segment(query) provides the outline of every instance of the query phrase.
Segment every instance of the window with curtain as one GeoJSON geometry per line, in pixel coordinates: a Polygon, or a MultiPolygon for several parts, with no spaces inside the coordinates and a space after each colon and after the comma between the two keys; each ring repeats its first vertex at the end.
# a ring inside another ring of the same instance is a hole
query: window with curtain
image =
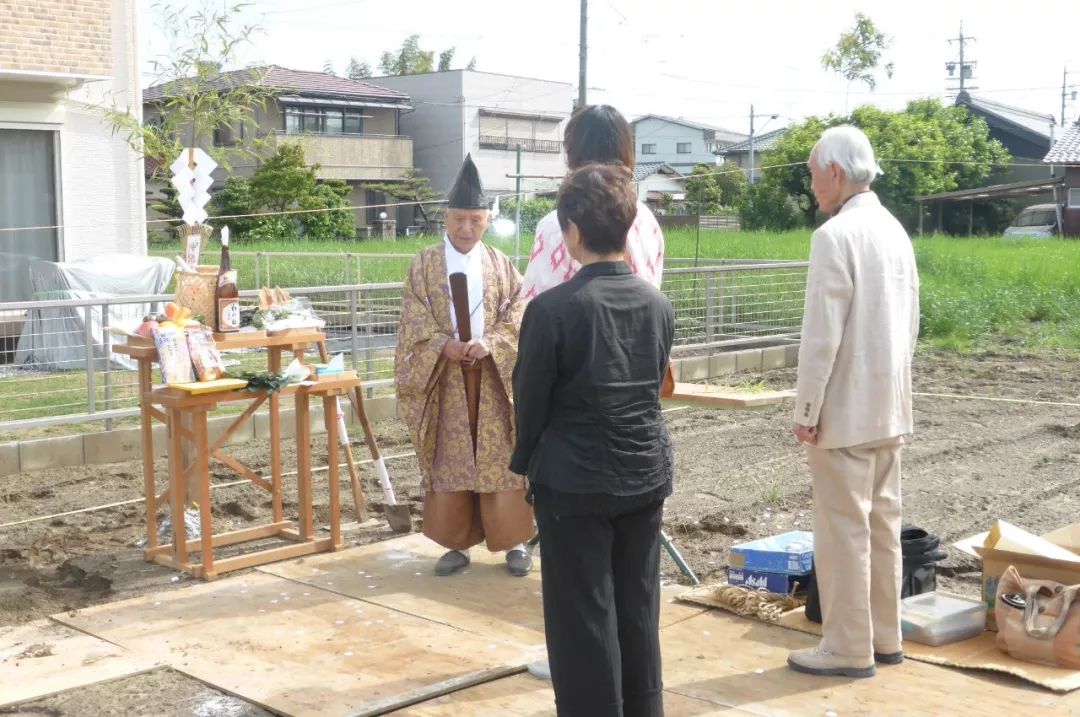
{"type": "Polygon", "coordinates": [[[0,301],[20,301],[30,299],[32,291],[29,276],[29,264],[38,260],[58,261],[58,233],[56,229],[42,229],[11,231],[4,230],[27,227],[58,225],[57,207],[56,150],[57,133],[53,131],[0,128],[0,301]]]}

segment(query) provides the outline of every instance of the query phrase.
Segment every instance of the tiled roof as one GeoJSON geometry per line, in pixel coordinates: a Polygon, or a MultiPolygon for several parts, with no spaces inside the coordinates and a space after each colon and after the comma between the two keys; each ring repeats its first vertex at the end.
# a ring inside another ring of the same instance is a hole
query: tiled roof
{"type": "Polygon", "coordinates": [[[633,181],[639,182],[660,171],[664,170],[675,175],[680,176],[678,172],[669,166],[664,162],[646,162],[642,163],[637,163],[634,168],[633,181]]]}
{"type": "MultiPolygon", "coordinates": [[[[765,151],[772,148],[776,141],[788,132],[788,128],[780,128],[754,137],[754,148],[756,152],[765,151]]],[[[750,146],[750,142],[748,138],[747,140],[728,146],[720,150],[719,154],[725,154],[740,152],[749,152],[750,146]]]]}
{"type": "Polygon", "coordinates": [[[1080,124],[1074,124],[1056,141],[1051,150],[1042,162],[1053,164],[1080,165],[1080,124]]]}
{"type": "MultiPolygon", "coordinates": [[[[273,65],[266,67],[223,72],[212,84],[215,89],[246,86],[254,83],[300,94],[350,99],[374,100],[393,103],[398,102],[405,103],[410,99],[407,94],[368,82],[349,79],[320,72],[296,70],[273,65]]],[[[163,83],[144,89],[143,94],[144,102],[160,99],[166,96],[169,83],[163,83]]]]}
{"type": "Polygon", "coordinates": [[[965,92],[957,97],[956,104],[965,105],[975,110],[990,114],[1037,134],[1049,140],[1052,132],[1051,128],[1055,123],[1054,115],[1043,114],[979,97],[973,96],[965,92]]]}

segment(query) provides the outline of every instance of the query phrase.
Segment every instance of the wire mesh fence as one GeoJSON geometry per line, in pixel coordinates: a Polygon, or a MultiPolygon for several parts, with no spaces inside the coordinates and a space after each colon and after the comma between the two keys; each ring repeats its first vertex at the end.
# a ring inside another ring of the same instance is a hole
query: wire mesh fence
{"type": "MultiPolygon", "coordinates": [[[[0,347],[0,435],[55,424],[121,419],[137,415],[137,368],[128,358],[112,353],[112,345],[125,340],[112,332],[113,328],[132,330],[146,314],[159,312],[172,295],[102,297],[0,304],[0,324],[8,338],[0,347]]],[[[801,322],[807,264],[803,262],[727,263],[715,265],[666,269],[663,288],[675,307],[677,326],[676,345],[679,350],[729,347],[797,338],[801,322]]],[[[294,297],[305,296],[326,324],[327,347],[331,354],[344,353],[347,365],[356,370],[370,390],[392,384],[394,347],[402,302],[400,282],[308,286],[289,290],[294,297]]],[[[224,357],[233,369],[254,370],[266,367],[265,352],[258,349],[227,352],[224,357]]],[[[241,292],[242,299],[252,300],[255,290],[241,292]]]]}

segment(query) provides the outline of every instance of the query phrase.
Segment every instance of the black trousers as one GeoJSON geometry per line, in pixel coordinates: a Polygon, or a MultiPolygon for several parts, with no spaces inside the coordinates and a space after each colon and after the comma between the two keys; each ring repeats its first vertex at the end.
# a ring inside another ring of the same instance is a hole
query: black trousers
{"type": "Polygon", "coordinates": [[[546,641],[558,715],[568,717],[663,717],[663,707],[659,629],[660,585],[659,578],[660,536],[663,500],[621,511],[616,505],[603,513],[588,515],[560,515],[554,512],[550,496],[537,492],[534,508],[540,539],[546,641]]]}

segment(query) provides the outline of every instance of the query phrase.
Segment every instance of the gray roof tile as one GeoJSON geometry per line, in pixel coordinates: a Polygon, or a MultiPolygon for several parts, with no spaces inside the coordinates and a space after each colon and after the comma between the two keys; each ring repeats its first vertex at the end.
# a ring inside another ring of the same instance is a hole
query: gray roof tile
{"type": "Polygon", "coordinates": [[[1075,124],[1069,128],[1057,140],[1043,161],[1050,164],[1080,165],[1080,124],[1075,124]]]}
{"type": "MultiPolygon", "coordinates": [[[[407,94],[368,82],[339,77],[321,72],[294,70],[274,65],[268,67],[236,70],[224,72],[212,83],[215,89],[247,86],[255,82],[282,90],[303,94],[352,99],[376,100],[386,102],[406,102],[410,99],[407,94]]],[[[170,82],[147,87],[143,92],[144,103],[166,97],[170,82]]]]}

